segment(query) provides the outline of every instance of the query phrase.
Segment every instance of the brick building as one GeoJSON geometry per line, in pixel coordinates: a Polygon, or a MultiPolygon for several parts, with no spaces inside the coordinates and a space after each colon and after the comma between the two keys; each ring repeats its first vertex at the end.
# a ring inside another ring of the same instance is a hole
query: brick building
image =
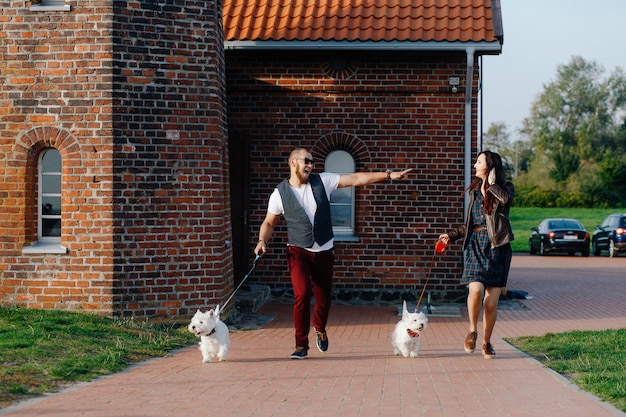
{"type": "Polygon", "coordinates": [[[45,1],[35,6],[23,1],[3,1],[0,22],[0,156],[0,198],[3,208],[0,218],[0,302],[37,308],[82,310],[117,316],[183,316],[213,300],[221,300],[232,287],[232,251],[224,244],[230,234],[229,199],[223,46],[220,2],[199,0],[167,2],[113,1],[45,1]]]}
{"type": "MultiPolygon", "coordinates": [[[[499,2],[495,0],[426,1],[406,6],[363,1],[364,9],[311,8],[308,1],[286,2],[279,14],[268,2],[245,0],[207,1],[178,0],[173,2],[44,0],[39,4],[4,0],[0,28],[0,199],[0,303],[39,308],[80,310],[115,316],[166,317],[189,315],[193,310],[225,301],[247,268],[270,191],[287,174],[285,158],[294,146],[307,146],[321,163],[317,169],[362,170],[416,168],[410,182],[371,185],[337,201],[337,289],[401,290],[414,287],[427,270],[436,235],[462,219],[463,187],[470,175],[471,162],[480,146],[477,134],[481,55],[501,53],[499,2]]],[[[289,285],[279,229],[270,254],[260,262],[252,280],[278,287],[289,285]]],[[[432,289],[453,294],[462,265],[461,252],[453,249],[440,259],[433,271],[432,289]]]]}
{"type": "MultiPolygon", "coordinates": [[[[235,246],[236,277],[246,273],[237,266],[250,264],[249,251],[254,247],[272,189],[289,174],[285,158],[298,145],[311,150],[318,171],[337,169],[337,156],[352,163],[340,164],[338,172],[415,168],[408,182],[377,184],[358,189],[346,199],[352,211],[335,230],[336,268],[334,289],[345,301],[371,291],[366,297],[397,299],[397,292],[422,290],[434,253],[434,244],[439,234],[463,222],[464,189],[471,179],[473,162],[480,147],[478,124],[482,54],[500,54],[502,41],[499,1],[397,1],[371,0],[354,3],[330,0],[321,7],[317,1],[293,1],[290,7],[276,8],[274,2],[258,0],[229,0],[224,3],[226,68],[230,143],[242,152],[233,164],[232,181],[245,190],[246,201],[239,206],[233,201],[235,233],[238,237],[236,220],[244,218],[248,227],[241,226],[242,234],[235,242],[249,242],[240,255],[235,246]]],[[[427,287],[438,298],[455,299],[465,295],[465,288],[457,285],[462,269],[462,254],[458,245],[437,260],[427,287]]],[[[250,281],[289,288],[289,275],[284,261],[285,229],[280,230],[250,281]]]]}

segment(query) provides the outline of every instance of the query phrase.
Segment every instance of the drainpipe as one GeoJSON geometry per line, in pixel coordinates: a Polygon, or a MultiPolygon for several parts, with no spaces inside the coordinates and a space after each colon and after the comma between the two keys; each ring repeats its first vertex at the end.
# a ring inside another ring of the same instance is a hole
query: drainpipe
{"type": "MultiPolygon", "coordinates": [[[[474,60],[475,48],[469,46],[466,50],[467,60],[466,79],[465,102],[465,121],[464,132],[465,136],[464,151],[464,167],[464,190],[468,187],[472,178],[472,156],[471,152],[472,148],[472,87],[474,64],[474,60]]],[[[466,214],[469,202],[468,196],[466,192],[464,202],[465,212],[466,214]]]]}

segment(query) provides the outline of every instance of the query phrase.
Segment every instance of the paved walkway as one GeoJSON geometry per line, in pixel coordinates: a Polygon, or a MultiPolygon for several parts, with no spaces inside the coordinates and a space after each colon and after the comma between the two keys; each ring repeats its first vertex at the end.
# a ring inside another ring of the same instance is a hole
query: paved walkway
{"type": "Polygon", "coordinates": [[[496,360],[484,360],[479,352],[467,356],[461,346],[467,330],[466,317],[431,317],[421,345],[420,357],[414,360],[391,355],[390,335],[397,320],[394,308],[333,306],[329,330],[330,350],[323,354],[312,348],[306,361],[290,360],[293,336],[290,305],[268,304],[259,313],[276,314],[276,318],[259,330],[231,333],[232,344],[228,362],[202,364],[196,347],[184,349],[168,357],[143,363],[124,372],[71,388],[63,392],[0,411],[1,416],[123,417],[250,416],[269,417],[318,416],[322,417],[475,416],[523,416],[580,417],[626,416],[622,412],[579,390],[561,377],[510,347],[500,338],[521,335],[536,335],[575,329],[626,328],[626,288],[622,271],[626,259],[515,256],[508,288],[527,291],[534,298],[522,301],[528,309],[500,310],[495,337],[496,360]],[[598,264],[597,275],[575,271],[590,262],[598,264]],[[563,273],[564,264],[573,268],[572,272],[563,273]],[[542,278],[533,278],[539,270],[542,278]]]}

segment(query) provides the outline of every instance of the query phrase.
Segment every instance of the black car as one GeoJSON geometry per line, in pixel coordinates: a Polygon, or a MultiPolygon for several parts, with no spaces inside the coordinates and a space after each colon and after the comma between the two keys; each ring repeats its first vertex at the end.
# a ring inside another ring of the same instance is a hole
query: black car
{"type": "Polygon", "coordinates": [[[565,252],[572,256],[578,252],[583,256],[589,256],[590,235],[579,221],[575,219],[563,218],[548,218],[541,221],[538,227],[531,229],[532,233],[529,239],[529,248],[530,254],[536,254],[545,255],[551,252],[565,252]]]}
{"type": "Polygon", "coordinates": [[[604,221],[601,226],[596,226],[592,239],[592,247],[594,255],[599,256],[603,250],[607,250],[610,257],[616,256],[618,252],[626,250],[626,214],[622,213],[615,213],[608,216],[604,221]]]}

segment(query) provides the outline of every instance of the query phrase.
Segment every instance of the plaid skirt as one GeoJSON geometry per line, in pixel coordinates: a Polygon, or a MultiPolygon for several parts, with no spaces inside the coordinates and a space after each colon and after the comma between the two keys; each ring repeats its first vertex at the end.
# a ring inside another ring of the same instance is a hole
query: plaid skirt
{"type": "Polygon", "coordinates": [[[512,256],[511,244],[507,244],[493,249],[492,250],[487,231],[480,231],[478,232],[472,232],[468,245],[465,251],[465,264],[461,280],[461,284],[467,284],[471,282],[481,282],[486,286],[499,287],[506,287],[512,256]]]}

